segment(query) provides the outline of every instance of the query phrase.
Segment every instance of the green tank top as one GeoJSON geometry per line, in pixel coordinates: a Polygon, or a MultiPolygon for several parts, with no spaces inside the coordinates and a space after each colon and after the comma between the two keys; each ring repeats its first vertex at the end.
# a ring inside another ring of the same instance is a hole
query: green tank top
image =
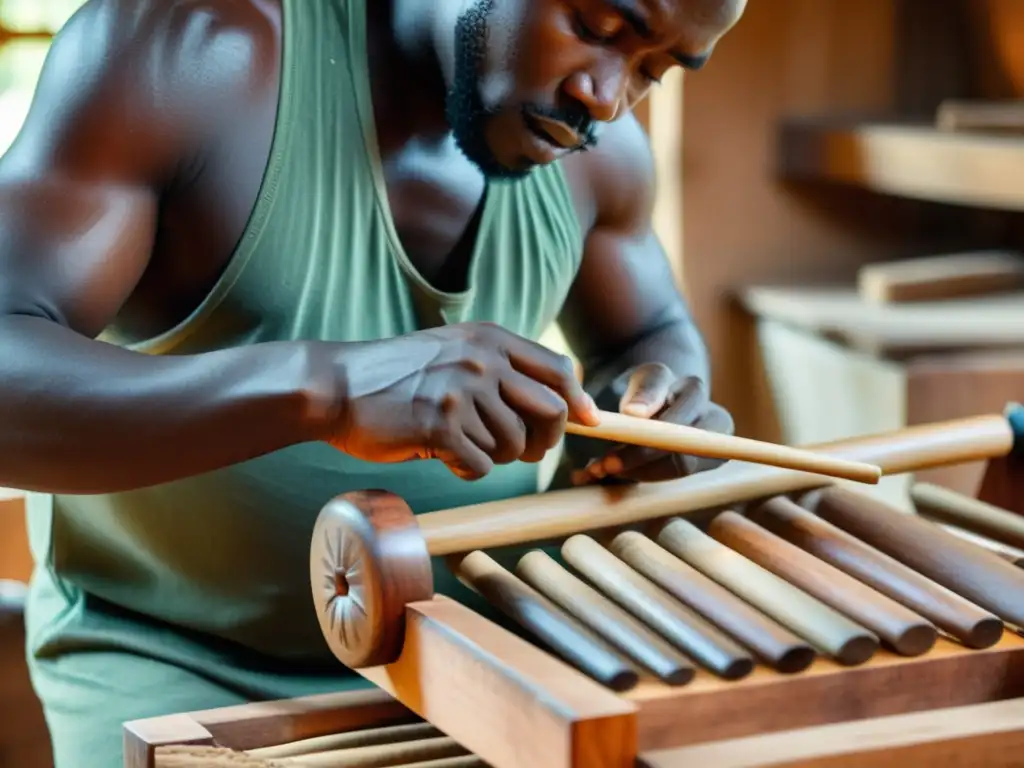
{"type": "MultiPolygon", "coordinates": [[[[356,341],[395,336],[440,323],[492,321],[534,340],[552,325],[575,276],[582,251],[582,237],[569,188],[560,165],[541,168],[522,180],[488,184],[466,291],[452,294],[435,290],[418,273],[403,250],[391,218],[376,140],[368,73],[363,0],[283,0],[283,66],[279,111],[269,164],[251,221],[223,276],[199,308],[181,324],[156,338],[133,340],[109,328],[105,340],[153,355],[191,354],[259,342],[305,339],[356,341]]],[[[406,498],[416,513],[537,492],[544,484],[541,467],[523,463],[499,467],[478,483],[461,482],[436,461],[381,465],[358,461],[322,444],[303,444],[208,474],[131,492],[89,496],[32,496],[29,505],[32,545],[40,568],[77,608],[47,617],[42,598],[30,610],[39,629],[33,641],[37,654],[54,654],[65,648],[129,648],[137,653],[175,655],[172,639],[190,635],[196,643],[219,642],[282,661],[332,660],[321,637],[311,601],[307,561],[311,530],[320,508],[337,494],[356,489],[386,488],[406,498]],[[134,620],[114,621],[111,616],[126,608],[126,615],[156,619],[144,632],[134,620]],[[89,624],[94,599],[103,604],[104,624],[89,624]]],[[[458,592],[450,577],[440,580],[438,591],[458,592]]]]}

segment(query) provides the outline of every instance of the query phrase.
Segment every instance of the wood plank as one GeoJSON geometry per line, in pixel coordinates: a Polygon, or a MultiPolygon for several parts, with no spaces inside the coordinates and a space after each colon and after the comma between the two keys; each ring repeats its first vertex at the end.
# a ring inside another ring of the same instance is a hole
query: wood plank
{"type": "MultiPolygon", "coordinates": [[[[757,317],[776,320],[804,329],[858,350],[898,359],[914,354],[955,350],[1004,350],[1024,344],[1024,291],[1014,291],[994,296],[943,301],[926,301],[903,304],[876,304],[865,301],[854,285],[846,283],[811,285],[752,285],[739,290],[739,297],[746,309],[757,317]]],[[[1024,361],[1024,354],[1004,358],[1024,361]]]]}
{"type": "Polygon", "coordinates": [[[858,272],[857,281],[859,295],[867,304],[883,304],[907,302],[938,301],[990,294],[997,294],[1024,289],[1024,260],[1020,253],[1003,251],[982,251],[965,253],[954,253],[863,265],[858,272]]]}
{"type": "Polygon", "coordinates": [[[1019,766],[1024,745],[1024,699],[1012,700],[880,718],[871,718],[852,722],[648,753],[638,760],[638,768],[688,768],[692,766],[714,766],[718,768],[796,768],[858,768],[867,764],[877,768],[901,768],[910,765],[964,766],[1019,766]]]}
{"type": "Polygon", "coordinates": [[[1024,137],[941,131],[931,125],[878,122],[857,122],[846,124],[806,120],[784,122],[781,134],[781,171],[789,178],[836,182],[890,195],[925,201],[1010,211],[1024,211],[1024,189],[1018,181],[1024,174],[1024,137]]]}
{"type": "Polygon", "coordinates": [[[437,595],[433,600],[410,604],[406,611],[406,633],[402,655],[396,663],[359,672],[495,768],[632,768],[636,753],[637,706],[594,682],[555,657],[452,600],[437,595]]]}
{"type": "Polygon", "coordinates": [[[651,683],[644,684],[625,696],[640,706],[639,750],[643,752],[846,721],[856,718],[885,716],[946,707],[969,705],[1024,696],[1024,639],[1008,632],[998,644],[987,650],[973,651],[942,639],[928,655],[909,659],[881,650],[869,663],[853,668],[842,667],[826,659],[818,660],[808,671],[788,677],[760,667],[745,680],[725,683],[704,673],[686,688],[675,690],[651,683]]]}
{"type": "Polygon", "coordinates": [[[166,745],[217,745],[238,750],[248,750],[364,728],[418,721],[418,717],[383,690],[367,689],[282,700],[250,703],[234,706],[129,721],[124,724],[126,768],[152,768],[154,749],[166,745]]]}

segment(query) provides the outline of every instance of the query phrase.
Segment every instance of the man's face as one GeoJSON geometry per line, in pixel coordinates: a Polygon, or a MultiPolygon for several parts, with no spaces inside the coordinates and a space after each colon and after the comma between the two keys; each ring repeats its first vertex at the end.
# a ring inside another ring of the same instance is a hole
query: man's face
{"type": "Polygon", "coordinates": [[[624,116],[671,67],[700,68],[719,39],[740,19],[747,0],[465,0],[454,30],[454,73],[446,104],[447,116],[461,150],[490,178],[516,178],[571,152],[581,151],[596,143],[596,125],[624,116]]]}

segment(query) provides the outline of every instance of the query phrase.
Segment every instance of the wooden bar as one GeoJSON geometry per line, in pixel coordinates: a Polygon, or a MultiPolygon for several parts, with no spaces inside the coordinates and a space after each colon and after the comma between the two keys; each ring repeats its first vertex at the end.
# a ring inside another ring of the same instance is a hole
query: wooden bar
{"type": "Polygon", "coordinates": [[[1001,638],[1004,626],[998,618],[948,589],[923,576],[900,562],[811,513],[786,497],[776,497],[748,511],[748,516],[762,526],[795,545],[916,611],[933,622],[942,630],[973,648],[989,647],[1001,638]]]}
{"type": "Polygon", "coordinates": [[[562,547],[562,555],[568,563],[608,596],[659,633],[667,640],[709,669],[727,679],[737,679],[746,676],[753,668],[753,660],[746,650],[695,612],[673,600],[659,588],[602,547],[590,537],[578,535],[567,540],[562,547]]]}
{"type": "Polygon", "coordinates": [[[713,519],[708,530],[712,537],[811,595],[876,634],[892,648],[905,656],[916,656],[925,653],[934,645],[938,634],[934,626],[907,608],[741,516],[733,512],[724,512],[713,519]]]}
{"type": "Polygon", "coordinates": [[[694,766],[721,768],[834,768],[901,768],[931,765],[998,768],[1019,766],[1024,749],[1024,698],[848,722],[675,749],[648,752],[638,759],[638,768],[690,768],[694,766]]]}
{"type": "Polygon", "coordinates": [[[359,670],[362,675],[496,768],[517,768],[525,764],[542,768],[630,768],[637,751],[637,706],[627,698],[613,693],[543,650],[487,620],[457,602],[439,596],[407,607],[405,642],[400,660],[386,666],[359,670]]]}
{"type": "Polygon", "coordinates": [[[806,497],[806,504],[822,518],[905,563],[921,573],[983,607],[1002,619],[1019,627],[1024,626],[1024,572],[1005,560],[977,546],[951,535],[939,527],[917,516],[905,514],[875,499],[838,488],[830,488],[806,497]]]}
{"type": "Polygon", "coordinates": [[[660,679],[670,685],[682,685],[692,681],[695,671],[692,662],[640,621],[585,582],[572,574],[544,552],[537,550],[524,555],[517,563],[516,574],[524,581],[660,679]]]}
{"type": "Polygon", "coordinates": [[[1024,517],[931,483],[915,483],[911,488],[911,499],[918,513],[923,517],[955,526],[1017,548],[1024,548],[1024,517]]]}
{"type": "Polygon", "coordinates": [[[750,603],[808,641],[824,653],[848,665],[863,664],[874,654],[878,647],[878,639],[873,633],[851,621],[830,607],[755,563],[716,541],[687,521],[677,518],[667,522],[656,537],[657,542],[667,550],[750,603]]]}
{"type": "Polygon", "coordinates": [[[483,552],[475,551],[460,559],[453,559],[454,569],[459,578],[565,660],[592,678],[614,690],[626,690],[634,686],[639,678],[638,672],[626,659],[582,623],[559,608],[555,604],[504,568],[483,552]]]}
{"type": "Polygon", "coordinates": [[[941,131],[932,126],[876,122],[790,121],[783,127],[781,159],[783,174],[792,179],[811,179],[846,184],[881,193],[925,201],[1015,211],[1024,210],[1024,189],[1016,182],[1024,173],[1024,141],[1021,137],[941,131]]]}
{"type": "Polygon", "coordinates": [[[803,671],[814,661],[816,653],[808,643],[717,583],[638,532],[626,530],[611,541],[609,548],[615,555],[679,600],[689,606],[753,651],[763,661],[780,671],[790,673],[803,671]]]}
{"type": "MultiPolygon", "coordinates": [[[[421,514],[416,519],[431,555],[438,556],[561,538],[580,532],[628,524],[757,499],[821,487],[825,478],[817,474],[733,461],[718,469],[671,481],[612,487],[593,486],[564,489],[525,498],[516,498],[421,514]]],[[[887,475],[984,459],[1009,453],[1014,444],[1014,434],[1005,416],[988,415],[908,428],[892,433],[867,436],[810,447],[818,453],[877,464],[887,475]]]]}

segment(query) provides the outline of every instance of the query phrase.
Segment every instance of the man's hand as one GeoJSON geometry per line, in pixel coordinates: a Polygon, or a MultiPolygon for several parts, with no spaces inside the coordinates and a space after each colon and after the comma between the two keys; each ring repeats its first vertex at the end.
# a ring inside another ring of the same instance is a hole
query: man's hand
{"type": "Polygon", "coordinates": [[[363,460],[384,463],[433,458],[441,460],[457,476],[469,480],[485,477],[496,465],[516,461],[537,462],[562,439],[567,419],[590,425],[597,424],[596,407],[577,379],[569,358],[490,323],[468,323],[412,333],[401,337],[347,345],[324,345],[328,355],[338,351],[335,375],[342,383],[338,413],[326,438],[338,449],[363,460]]]}
{"type": "MultiPolygon", "coordinates": [[[[731,435],[735,426],[728,411],[710,401],[705,383],[697,377],[677,378],[666,365],[655,363],[638,366],[625,374],[626,388],[620,400],[619,409],[621,413],[642,418],[651,418],[731,435]]],[[[638,482],[650,482],[674,479],[719,467],[724,461],[667,452],[639,446],[619,445],[612,448],[602,456],[594,459],[584,468],[573,474],[575,484],[585,484],[606,478],[638,482]]]]}

